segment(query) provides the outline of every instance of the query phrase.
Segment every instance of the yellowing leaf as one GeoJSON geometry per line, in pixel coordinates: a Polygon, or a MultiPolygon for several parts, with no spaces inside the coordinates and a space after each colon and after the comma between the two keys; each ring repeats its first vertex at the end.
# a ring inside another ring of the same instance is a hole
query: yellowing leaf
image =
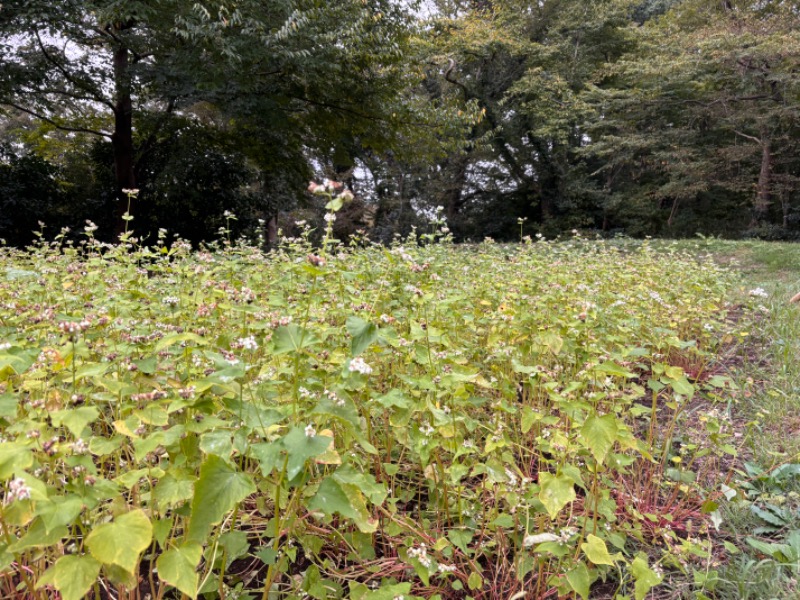
{"type": "Polygon", "coordinates": [[[117,565],[129,573],[133,573],[140,555],[150,544],[152,540],[152,525],[144,511],[137,509],[119,516],[111,523],[104,523],[94,528],[86,538],[86,544],[94,558],[103,563],[117,565]]]}
{"type": "Polygon", "coordinates": [[[582,544],[581,548],[589,560],[596,565],[614,565],[614,561],[608,551],[605,542],[600,538],[590,533],[587,537],[587,542],[582,544]]]}
{"type": "Polygon", "coordinates": [[[540,489],[539,498],[547,510],[551,518],[555,518],[562,508],[576,499],[573,480],[562,474],[555,476],[549,473],[543,472],[539,476],[540,489]]]}
{"type": "Polygon", "coordinates": [[[190,542],[181,546],[167,550],[157,559],[158,578],[167,583],[193,599],[197,597],[199,578],[196,569],[202,556],[202,545],[190,542]]]}
{"type": "Polygon", "coordinates": [[[45,586],[51,585],[61,594],[62,600],[81,600],[95,582],[100,571],[101,564],[90,556],[64,555],[57,562],[40,577],[36,583],[36,589],[40,589],[45,586]]]}

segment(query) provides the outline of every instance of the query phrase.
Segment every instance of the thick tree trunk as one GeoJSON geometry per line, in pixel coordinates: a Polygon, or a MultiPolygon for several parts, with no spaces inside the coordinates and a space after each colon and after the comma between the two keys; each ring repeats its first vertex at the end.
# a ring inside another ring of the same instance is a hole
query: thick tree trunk
{"type": "Polygon", "coordinates": [[[467,171],[469,164],[469,160],[467,155],[460,155],[450,161],[451,172],[447,178],[445,190],[443,191],[442,198],[444,209],[444,215],[448,223],[452,223],[459,213],[464,202],[462,198],[467,176],[467,171]]]}
{"type": "Polygon", "coordinates": [[[113,64],[115,83],[114,118],[114,131],[111,137],[114,159],[117,201],[116,212],[115,233],[119,236],[125,229],[125,221],[123,217],[130,209],[130,215],[134,214],[135,197],[130,198],[124,190],[136,189],[135,160],[132,126],[132,113],[131,84],[129,66],[129,52],[127,48],[121,47],[115,51],[113,58],[113,64]]]}

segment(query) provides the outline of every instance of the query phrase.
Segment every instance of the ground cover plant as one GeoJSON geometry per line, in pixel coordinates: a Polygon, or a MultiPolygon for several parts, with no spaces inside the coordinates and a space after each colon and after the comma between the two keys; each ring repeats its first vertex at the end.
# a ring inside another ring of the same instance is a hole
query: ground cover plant
{"type": "Polygon", "coordinates": [[[699,594],[714,587],[709,574],[737,548],[716,532],[726,499],[737,495],[733,475],[742,442],[728,422],[734,382],[717,358],[746,335],[747,316],[762,300],[758,289],[739,307],[728,302],[737,277],[707,256],[641,242],[525,239],[518,245],[453,246],[443,223],[386,248],[356,241],[346,248],[329,236],[339,202],[332,200],[322,245],[311,246],[309,228],[271,253],[226,238],[197,253],[180,241],[147,248],[127,233],[117,247],[97,243],[88,224],[84,243],[72,246],[60,238],[25,252],[3,248],[0,269],[0,483],[0,596],[19,598],[209,598],[352,598],[357,599],[606,597],[643,599],[672,573],[692,575],[699,594]]]}

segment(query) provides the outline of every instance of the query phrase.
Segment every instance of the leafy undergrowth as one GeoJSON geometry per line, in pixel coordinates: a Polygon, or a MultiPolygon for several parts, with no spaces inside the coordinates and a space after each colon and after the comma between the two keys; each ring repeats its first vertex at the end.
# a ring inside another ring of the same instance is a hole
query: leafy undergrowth
{"type": "Polygon", "coordinates": [[[275,253],[226,242],[200,253],[179,242],[167,247],[103,246],[90,233],[80,250],[56,242],[25,253],[3,249],[0,288],[0,479],[4,496],[0,510],[0,596],[15,598],[156,598],[348,598],[367,600],[423,598],[552,598],[565,595],[643,599],[669,573],[690,573],[733,550],[713,529],[737,444],[725,410],[734,384],[717,366],[717,355],[737,338],[725,301],[735,278],[713,263],[678,251],[655,251],[646,243],[624,245],[582,240],[454,247],[441,231],[389,247],[338,247],[327,238],[318,252],[303,238],[289,240],[275,253]]]}

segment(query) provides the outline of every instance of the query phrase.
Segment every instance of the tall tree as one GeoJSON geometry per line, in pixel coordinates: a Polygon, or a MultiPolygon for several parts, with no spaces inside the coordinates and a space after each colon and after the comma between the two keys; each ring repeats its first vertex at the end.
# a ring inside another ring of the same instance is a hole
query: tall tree
{"type": "Polygon", "coordinates": [[[800,16],[790,3],[754,1],[703,2],[683,0],[661,18],[649,22],[638,31],[639,45],[636,54],[625,58],[609,70],[609,85],[596,91],[595,100],[599,118],[590,129],[595,142],[589,151],[603,163],[599,170],[614,201],[611,212],[623,212],[634,203],[663,213],[668,232],[680,219],[681,211],[695,211],[694,227],[707,230],[716,227],[708,214],[715,206],[703,206],[711,198],[729,214],[711,213],[737,228],[743,218],[752,228],[774,220],[788,228],[794,209],[791,199],[797,187],[797,144],[800,50],[800,16]],[[737,209],[736,203],[749,205],[749,216],[737,209]],[[731,223],[730,215],[739,213],[738,222],[731,223]]]}
{"type": "Polygon", "coordinates": [[[397,129],[416,120],[413,110],[406,107],[401,93],[411,75],[400,63],[412,22],[407,6],[387,0],[321,2],[314,0],[282,0],[267,3],[255,0],[191,2],[186,0],[140,0],[123,3],[112,0],[69,0],[58,5],[42,0],[9,0],[0,11],[0,104],[24,111],[63,130],[99,136],[111,144],[114,159],[118,218],[127,209],[128,197],[122,190],[138,187],[142,158],[158,144],[160,131],[174,115],[185,116],[201,105],[221,116],[212,123],[222,124],[226,134],[241,136],[243,146],[269,182],[290,163],[306,163],[310,153],[338,154],[343,140],[356,139],[360,145],[380,150],[398,142],[397,129]],[[141,127],[143,116],[147,116],[148,128],[141,127]]]}
{"type": "Polygon", "coordinates": [[[579,221],[583,218],[576,210],[586,192],[574,183],[573,170],[579,162],[575,152],[586,143],[582,127],[588,109],[582,97],[594,81],[598,70],[625,52],[629,46],[632,3],[624,0],[600,0],[586,3],[575,0],[547,0],[535,3],[498,0],[492,2],[440,3],[440,10],[430,25],[429,41],[431,60],[438,68],[438,89],[477,104],[485,118],[473,127],[465,156],[450,158],[440,165],[442,195],[438,196],[461,236],[489,234],[507,237],[519,232],[517,218],[525,218],[536,227],[560,225],[569,212],[579,221]]]}

